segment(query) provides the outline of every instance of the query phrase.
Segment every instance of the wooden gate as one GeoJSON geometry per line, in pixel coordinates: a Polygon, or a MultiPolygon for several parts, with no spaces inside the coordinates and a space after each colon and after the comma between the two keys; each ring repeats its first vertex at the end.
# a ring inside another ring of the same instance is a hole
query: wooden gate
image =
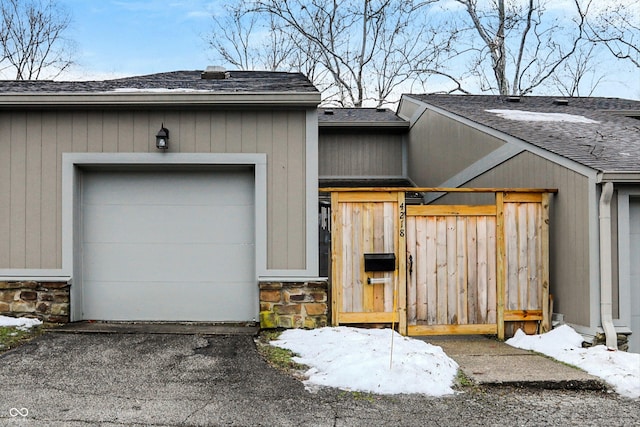
{"type": "Polygon", "coordinates": [[[398,315],[398,309],[404,307],[405,299],[404,269],[405,264],[404,215],[404,192],[393,192],[337,192],[332,194],[332,283],[337,285],[332,287],[332,323],[336,325],[346,323],[400,323],[401,331],[407,318],[398,315]],[[393,271],[385,272],[365,272],[364,253],[384,253],[395,254],[396,259],[393,271]]]}
{"type": "Polygon", "coordinates": [[[400,333],[412,335],[451,334],[496,334],[503,340],[505,333],[505,322],[539,321],[542,330],[549,330],[550,316],[548,309],[548,193],[556,190],[436,189],[415,188],[410,191],[488,192],[495,193],[495,204],[479,206],[457,205],[405,205],[404,192],[410,189],[358,191],[332,188],[332,315],[333,324],[354,323],[398,323],[400,333]],[[395,253],[397,263],[394,271],[382,273],[366,272],[364,266],[365,253],[395,253]]]}
{"type": "Polygon", "coordinates": [[[497,284],[496,241],[496,206],[451,206],[428,205],[424,206],[409,206],[407,210],[407,255],[408,259],[407,310],[408,335],[467,333],[480,334],[497,333],[496,298],[497,284]]]}

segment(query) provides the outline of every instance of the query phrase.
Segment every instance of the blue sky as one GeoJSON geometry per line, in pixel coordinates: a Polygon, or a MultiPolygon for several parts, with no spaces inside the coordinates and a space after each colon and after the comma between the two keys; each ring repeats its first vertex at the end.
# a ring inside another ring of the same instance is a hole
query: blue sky
{"type": "MultiPolygon", "coordinates": [[[[212,30],[212,14],[221,14],[225,0],[58,0],[72,14],[72,24],[68,36],[77,43],[76,59],[79,65],[61,78],[72,79],[99,79],[180,70],[202,70],[208,65],[217,65],[212,53],[202,37],[212,30]]],[[[607,69],[607,78],[601,82],[593,95],[640,99],[640,71],[607,57],[598,66],[607,69]]],[[[561,3],[551,3],[558,8],[561,3]]]]}
{"type": "Polygon", "coordinates": [[[222,5],[221,1],[189,0],[183,1],[141,0],[62,0],[60,2],[71,13],[73,22],[68,36],[76,42],[78,67],[73,72],[80,77],[104,77],[181,70],[203,69],[210,62],[208,49],[202,37],[211,27],[211,15],[222,5]]]}

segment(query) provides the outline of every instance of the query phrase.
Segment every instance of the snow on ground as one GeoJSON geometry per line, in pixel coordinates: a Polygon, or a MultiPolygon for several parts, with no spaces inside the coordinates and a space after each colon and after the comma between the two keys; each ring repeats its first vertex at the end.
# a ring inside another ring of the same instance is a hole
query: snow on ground
{"type": "Polygon", "coordinates": [[[0,327],[15,327],[21,330],[26,330],[34,326],[42,324],[40,320],[36,319],[24,318],[17,318],[2,316],[0,314],[0,327]]]}
{"type": "Polygon", "coordinates": [[[549,113],[535,112],[520,110],[494,109],[485,110],[485,111],[496,114],[500,117],[506,119],[520,121],[568,122],[573,123],[596,124],[600,122],[582,116],[563,113],[549,113]]]}
{"type": "Polygon", "coordinates": [[[344,390],[368,392],[382,394],[418,393],[434,396],[440,396],[454,393],[452,388],[458,369],[457,363],[448,357],[441,348],[422,341],[404,337],[388,329],[361,329],[349,327],[327,327],[311,330],[292,329],[284,331],[278,340],[272,341],[272,345],[288,349],[300,355],[293,360],[311,367],[306,374],[308,378],[305,382],[307,389],[312,390],[320,386],[336,387],[344,390]],[[393,333],[393,351],[391,367],[390,362],[392,335],[393,333]]]}
{"type": "Polygon", "coordinates": [[[539,352],[558,360],[579,367],[590,374],[601,378],[614,387],[617,392],[627,397],[634,398],[640,397],[640,354],[620,351],[609,351],[605,346],[601,345],[588,348],[582,348],[583,337],[568,325],[563,325],[545,334],[539,335],[527,335],[518,330],[513,338],[505,342],[514,347],[539,352]]]}

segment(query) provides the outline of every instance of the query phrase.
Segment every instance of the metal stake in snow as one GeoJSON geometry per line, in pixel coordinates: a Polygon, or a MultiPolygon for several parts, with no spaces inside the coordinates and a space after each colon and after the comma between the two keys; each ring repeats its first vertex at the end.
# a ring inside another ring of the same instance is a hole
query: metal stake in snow
{"type": "Polygon", "coordinates": [[[397,277],[394,282],[393,295],[392,300],[393,298],[393,311],[391,333],[391,337],[390,358],[390,362],[389,369],[392,370],[393,349],[395,330],[395,318],[397,310],[397,290],[398,282],[397,277]]]}

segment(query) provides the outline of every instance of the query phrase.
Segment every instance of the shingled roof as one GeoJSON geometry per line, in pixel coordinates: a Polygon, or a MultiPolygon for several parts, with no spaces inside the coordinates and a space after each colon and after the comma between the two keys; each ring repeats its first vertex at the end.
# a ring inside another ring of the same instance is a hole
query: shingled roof
{"type": "Polygon", "coordinates": [[[179,71],[98,81],[0,81],[0,94],[24,93],[89,93],[151,91],[188,91],[258,93],[263,92],[319,92],[302,73],[271,72],[259,71],[229,71],[227,79],[203,79],[201,70],[193,71],[179,71]]]}
{"type": "Polygon", "coordinates": [[[318,122],[320,127],[344,127],[348,128],[359,127],[389,127],[407,129],[409,128],[409,122],[401,118],[392,110],[385,108],[328,108],[318,108],[318,122]]]}
{"type": "Polygon", "coordinates": [[[610,171],[633,172],[640,171],[640,101],[627,100],[614,98],[567,98],[528,96],[515,98],[511,97],[476,95],[405,95],[479,124],[491,128],[599,171],[610,171]]]}

